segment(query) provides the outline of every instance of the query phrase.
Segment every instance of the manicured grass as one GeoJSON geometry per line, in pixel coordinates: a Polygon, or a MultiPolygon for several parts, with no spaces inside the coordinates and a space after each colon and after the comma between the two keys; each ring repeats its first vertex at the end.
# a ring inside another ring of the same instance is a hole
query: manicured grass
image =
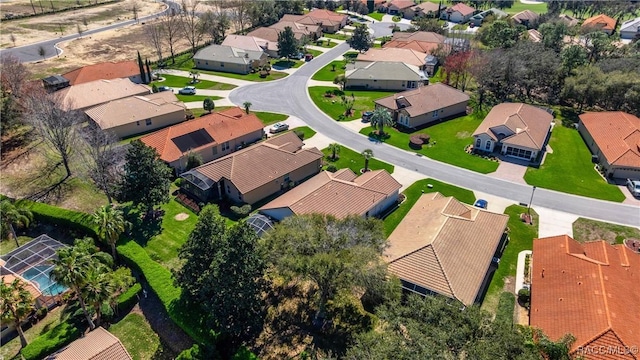
{"type": "Polygon", "coordinates": [[[165,79],[164,81],[158,81],[152,82],[152,86],[154,84],[158,86],[165,86],[179,88],[187,86],[193,86],[197,89],[220,90],[232,90],[238,86],[230,84],[225,83],[221,83],[205,80],[200,80],[194,84],[191,83],[192,77],[186,77],[164,74],[161,77],[165,79]]]}
{"type": "MultiPolygon", "coordinates": [[[[360,170],[364,168],[365,160],[361,154],[342,145],[337,161],[332,161],[331,156],[332,155],[328,148],[323,149],[322,151],[325,155],[324,161],[325,165],[335,165],[338,170],[344,168],[349,168],[358,175],[360,175],[360,170]]],[[[374,154],[374,158],[369,160],[369,170],[375,170],[384,169],[391,173],[394,171],[394,166],[390,164],[381,161],[375,158],[375,151],[374,154]]]]}
{"type": "MultiPolygon", "coordinates": [[[[412,133],[405,133],[393,128],[385,128],[388,138],[381,140],[386,143],[408,151],[413,151],[433,159],[481,173],[490,173],[495,171],[499,164],[481,157],[468,154],[464,151],[465,147],[473,142],[472,133],[482,121],[483,115],[472,114],[458,118],[446,121],[423,129],[412,133]],[[430,135],[431,139],[429,144],[424,144],[420,150],[414,150],[409,147],[409,141],[411,134],[422,133],[430,135]]],[[[365,127],[359,133],[369,136],[376,136],[372,127],[365,127]]]]}
{"type": "Polygon", "coordinates": [[[251,112],[254,114],[260,119],[265,126],[273,124],[282,121],[286,120],[289,116],[284,114],[275,113],[267,112],[251,112]]]}
{"type": "Polygon", "coordinates": [[[322,68],[317,72],[313,75],[312,79],[320,81],[333,81],[336,76],[340,75],[344,75],[345,71],[344,66],[344,61],[338,60],[333,61],[322,68]],[[333,65],[335,65],[335,70],[331,70],[333,65]]]}
{"type": "Polygon", "coordinates": [[[368,16],[378,21],[382,21],[382,19],[385,14],[386,13],[382,13],[375,11],[376,12],[369,13],[368,16]]]}
{"type": "Polygon", "coordinates": [[[549,144],[554,153],[547,153],[544,163],[539,169],[528,168],[524,178],[528,184],[567,193],[611,201],[621,202],[626,198],[617,186],[608,183],[597,173],[591,160],[591,154],[578,131],[572,128],[567,128],[558,124],[554,127],[549,144]]]}
{"type": "Polygon", "coordinates": [[[614,224],[589,219],[579,218],[573,223],[573,238],[581,242],[597,240],[605,240],[612,244],[616,243],[619,244],[623,243],[624,239],[631,238],[640,239],[640,230],[637,228],[614,224]]]}
{"type": "Polygon", "coordinates": [[[122,343],[134,360],[144,360],[153,359],[155,354],[162,352],[160,340],[158,336],[151,328],[147,321],[142,315],[135,313],[131,313],[108,329],[109,331],[117,337],[122,343]]]}
{"type": "Polygon", "coordinates": [[[509,292],[502,292],[500,295],[499,301],[496,313],[496,317],[495,320],[507,326],[511,327],[513,324],[514,312],[514,308],[516,299],[515,295],[509,292]]]}
{"type": "MultiPolygon", "coordinates": [[[[540,14],[547,12],[547,3],[537,4],[522,4],[519,0],[515,0],[511,8],[499,9],[511,15],[527,9],[540,14]]],[[[429,0],[429,1],[437,4],[441,1],[437,0],[429,0]]]]}
{"type": "MultiPolygon", "coordinates": [[[[23,325],[25,336],[28,342],[31,342],[39,336],[46,333],[48,329],[53,328],[65,321],[67,314],[65,314],[62,307],[58,307],[49,312],[46,317],[28,329],[27,330],[27,325],[23,325]]],[[[16,337],[8,341],[2,343],[2,347],[0,347],[0,358],[5,359],[20,359],[19,353],[20,349],[20,340],[17,335],[16,337]]]]}
{"type": "Polygon", "coordinates": [[[272,66],[273,68],[284,69],[297,68],[304,64],[304,61],[292,59],[289,60],[283,59],[279,60],[276,60],[272,62],[272,66]]]}
{"type": "Polygon", "coordinates": [[[389,236],[417,201],[423,193],[439,192],[446,196],[452,196],[464,203],[471,204],[475,203],[475,197],[472,191],[465,189],[433,179],[428,178],[417,181],[405,189],[404,193],[405,200],[390,214],[384,219],[384,225],[385,235],[389,236]],[[430,188],[428,185],[432,185],[430,188]]]}
{"type": "Polygon", "coordinates": [[[196,95],[186,95],[176,94],[176,96],[180,101],[185,102],[204,101],[206,98],[210,98],[215,101],[216,100],[222,99],[222,97],[216,96],[196,95]]]}
{"type": "Polygon", "coordinates": [[[345,40],[349,38],[350,37],[344,34],[333,34],[325,33],[323,36],[323,37],[328,38],[340,40],[345,40]]]}
{"type": "MultiPolygon", "coordinates": [[[[311,54],[315,58],[323,54],[323,51],[316,50],[312,49],[308,49],[304,52],[307,54],[311,54]]],[[[329,46],[331,47],[335,46],[334,44],[333,46],[329,46]]]]}
{"type": "Polygon", "coordinates": [[[292,131],[298,132],[302,132],[304,134],[303,139],[303,140],[308,139],[315,135],[316,133],[317,132],[307,126],[300,126],[302,127],[297,127],[292,129],[292,131]]]}
{"type": "MultiPolygon", "coordinates": [[[[188,109],[196,118],[209,113],[208,112],[202,108],[195,108],[191,109],[188,109]]],[[[214,112],[218,112],[231,108],[236,106],[225,106],[217,107],[217,105],[213,111],[214,112]]]]}
{"type": "Polygon", "coordinates": [[[325,48],[332,48],[338,45],[338,43],[333,41],[330,40],[332,39],[329,39],[325,40],[319,41],[313,44],[316,46],[319,46],[325,48]]]}
{"type": "Polygon", "coordinates": [[[342,119],[347,120],[359,119],[363,111],[371,111],[374,107],[374,100],[393,94],[395,92],[383,91],[354,91],[348,90],[344,92],[345,96],[349,98],[353,95],[355,99],[351,116],[347,117],[343,117],[345,110],[340,96],[334,96],[330,98],[325,97],[325,93],[328,89],[332,91],[336,89],[335,87],[309,87],[309,93],[312,100],[320,109],[332,118],[336,120],[342,119]]]}
{"type": "MultiPolygon", "coordinates": [[[[531,213],[533,221],[533,225],[526,224],[520,220],[520,213],[527,213],[527,208],[517,205],[513,205],[505,208],[505,214],[509,215],[508,227],[510,239],[502,255],[500,263],[493,276],[482,305],[482,308],[492,313],[495,313],[499,297],[503,291],[504,285],[504,281],[506,277],[515,277],[516,273],[517,259],[519,253],[524,250],[531,250],[533,245],[533,239],[538,237],[538,214],[531,208],[531,213]]],[[[515,289],[516,292],[520,289],[515,289]]]]}
{"type": "MultiPolygon", "coordinates": [[[[288,76],[287,73],[272,70],[268,76],[264,78],[261,78],[259,73],[241,74],[230,73],[215,71],[196,69],[202,74],[208,74],[249,81],[260,82],[276,80],[288,76]]],[[[167,60],[167,67],[187,71],[192,71],[195,65],[190,53],[176,57],[174,65],[171,60],[167,60]]]]}

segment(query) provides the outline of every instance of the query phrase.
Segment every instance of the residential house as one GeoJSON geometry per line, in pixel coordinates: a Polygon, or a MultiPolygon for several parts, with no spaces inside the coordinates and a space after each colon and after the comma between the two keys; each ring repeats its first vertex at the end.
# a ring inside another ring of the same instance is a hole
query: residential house
{"type": "Polygon", "coordinates": [[[428,1],[424,1],[417,5],[412,8],[412,12],[408,11],[404,13],[404,17],[408,19],[412,19],[420,17],[427,17],[429,18],[438,17],[438,13],[443,11],[448,7],[445,5],[441,5],[428,1]]]}
{"type": "Polygon", "coordinates": [[[527,28],[531,28],[535,26],[539,19],[539,15],[532,11],[527,9],[527,10],[522,11],[515,14],[511,17],[515,24],[526,26],[527,28]]]}
{"type": "Polygon", "coordinates": [[[67,87],[52,94],[62,105],[68,109],[75,110],[84,110],[103,103],[132,96],[143,96],[151,94],[150,88],[144,85],[137,84],[126,78],[115,78],[110,80],[98,80],[74,85],[67,87]]]}
{"type": "Polygon", "coordinates": [[[53,354],[46,357],[45,360],[105,360],[109,359],[128,360],[133,359],[119,339],[102,327],[98,327],[73,342],[61,350],[53,354]]]}
{"type": "Polygon", "coordinates": [[[235,203],[242,203],[253,204],[268,197],[284,191],[317,174],[321,170],[323,154],[318,148],[302,149],[303,143],[295,133],[289,132],[282,135],[276,136],[208,163],[182,174],[185,188],[193,195],[202,201],[223,198],[235,203]]]}
{"type": "MultiPolygon", "coordinates": [[[[12,284],[16,279],[23,283],[26,291],[29,292],[34,300],[34,306],[38,308],[41,307],[40,300],[42,298],[42,294],[36,285],[4,267],[4,261],[0,259],[0,276],[3,283],[8,286],[12,284]]],[[[3,345],[9,340],[4,337],[8,337],[16,331],[13,321],[3,321],[2,325],[0,328],[0,337],[2,340],[3,345]]],[[[25,324],[26,320],[22,323],[25,324]]]]}
{"type": "Polygon", "coordinates": [[[430,54],[437,50],[439,46],[443,48],[444,51],[450,51],[450,46],[445,45],[446,38],[442,35],[432,32],[417,31],[412,33],[398,32],[393,33],[392,39],[384,44],[382,48],[396,48],[411,49],[418,52],[430,54]]]}
{"type": "Polygon", "coordinates": [[[401,62],[415,66],[422,70],[425,68],[428,54],[411,49],[386,47],[384,48],[372,48],[363,53],[359,53],[355,61],[364,62],[375,62],[379,61],[394,62],[401,62]]]}
{"type": "Polygon", "coordinates": [[[529,322],[530,326],[541,329],[552,341],[557,341],[567,334],[571,334],[576,338],[569,349],[571,358],[581,358],[586,360],[623,359],[637,359],[637,354],[632,351],[640,343],[639,318],[637,305],[640,301],[640,293],[637,288],[640,271],[640,255],[623,244],[612,245],[602,240],[581,243],[566,235],[537,239],[533,241],[529,322]]]}
{"type": "Polygon", "coordinates": [[[535,161],[539,154],[541,155],[546,146],[550,132],[553,115],[542,108],[522,103],[502,103],[492,108],[478,128],[474,131],[474,150],[484,152],[500,151],[501,154],[511,157],[535,161]]]}
{"type": "Polygon", "coordinates": [[[587,19],[582,23],[581,28],[587,31],[600,31],[604,32],[610,36],[615,30],[616,26],[616,20],[604,14],[600,14],[587,19]]]}
{"type": "Polygon", "coordinates": [[[640,119],[633,115],[622,112],[592,112],[579,115],[578,129],[588,147],[595,156],[594,160],[600,165],[607,177],[622,178],[640,179],[640,119]]]}
{"type": "Polygon", "coordinates": [[[102,130],[109,131],[122,138],[168,126],[185,121],[186,116],[184,103],[178,100],[173,92],[159,92],[141,96],[133,96],[108,102],[85,110],[85,114],[99,126],[102,130]]]}
{"type": "Polygon", "coordinates": [[[322,32],[329,33],[334,33],[343,28],[347,24],[348,16],[344,14],[341,14],[324,9],[314,9],[307,14],[297,15],[285,14],[280,21],[291,21],[306,25],[318,25],[322,27],[322,32]]]}
{"type": "Polygon", "coordinates": [[[474,25],[475,26],[481,26],[482,24],[488,16],[492,16],[497,19],[499,19],[508,16],[508,14],[500,10],[495,8],[491,8],[491,9],[484,11],[474,15],[469,19],[469,23],[474,25]]]}
{"type": "Polygon", "coordinates": [[[255,37],[264,39],[277,45],[278,37],[279,33],[283,31],[286,27],[290,27],[294,34],[295,40],[301,41],[305,38],[310,40],[314,40],[322,36],[322,27],[319,25],[308,25],[299,23],[292,21],[281,21],[268,27],[260,27],[248,33],[247,36],[255,37]]]}
{"type": "Polygon", "coordinates": [[[569,15],[565,14],[560,14],[558,17],[560,21],[564,23],[567,27],[573,27],[577,25],[578,25],[579,21],[578,19],[569,15]]]}
{"type": "Polygon", "coordinates": [[[217,159],[256,142],[263,138],[264,134],[263,125],[255,114],[246,114],[239,106],[205,115],[149,134],[140,138],[142,142],[156,150],[160,158],[179,173],[183,171],[186,165],[188,154],[193,153],[198,154],[202,159],[204,163],[217,159]]]}
{"type": "Polygon", "coordinates": [[[640,38],[640,17],[636,17],[638,18],[628,20],[622,23],[620,30],[620,37],[623,39],[633,39],[640,38]]]}
{"type": "Polygon", "coordinates": [[[53,92],[70,86],[69,80],[60,75],[52,75],[42,79],[44,89],[48,92],[53,92]]]}
{"type": "Polygon", "coordinates": [[[345,74],[345,89],[394,90],[399,91],[416,88],[428,83],[428,78],[423,71],[416,66],[398,62],[377,61],[379,62],[357,62],[352,65],[348,65],[345,74]]]}
{"type": "Polygon", "coordinates": [[[441,12],[441,19],[456,23],[466,23],[474,15],[475,9],[461,2],[441,12]]]}
{"type": "Polygon", "coordinates": [[[273,58],[278,58],[278,45],[277,41],[271,41],[264,39],[252,36],[238,35],[232,34],[227,36],[224,40],[221,45],[251,51],[255,51],[257,52],[262,51],[266,53],[273,58]]]}
{"type": "Polygon", "coordinates": [[[68,80],[70,85],[75,85],[102,80],[122,79],[127,78],[135,83],[141,83],[142,81],[139,64],[135,61],[123,61],[119,62],[106,62],[82,67],[61,75],[68,80]]]}
{"type": "Polygon", "coordinates": [[[412,19],[416,12],[413,9],[416,5],[413,0],[392,0],[384,4],[384,9],[385,7],[387,13],[391,15],[396,15],[400,16],[405,17],[405,15],[410,16],[406,19],[412,19]]]}
{"type": "Polygon", "coordinates": [[[389,271],[400,278],[403,289],[422,295],[439,294],[459,301],[467,307],[481,302],[490,279],[495,258],[500,256],[508,240],[506,231],[508,215],[494,213],[465,204],[452,197],[446,197],[436,192],[422,195],[405,216],[388,238],[390,245],[384,252],[384,259],[388,264],[389,271]]]}
{"type": "Polygon", "coordinates": [[[539,31],[534,29],[531,29],[527,31],[527,33],[528,39],[532,41],[533,42],[541,42],[542,40],[542,35],[539,31]]]}
{"type": "Polygon", "coordinates": [[[268,55],[262,51],[245,50],[229,46],[214,44],[199,50],[194,56],[195,68],[201,69],[241,74],[248,74],[253,70],[257,69],[264,65],[268,62],[268,55]]]}
{"type": "Polygon", "coordinates": [[[260,208],[260,213],[279,221],[289,216],[317,213],[333,216],[340,219],[352,215],[371,217],[382,215],[388,209],[397,203],[399,190],[402,186],[385,170],[368,171],[358,177],[352,170],[348,169],[341,169],[334,173],[323,171],[298,186],[276,198],[260,208]]]}
{"type": "Polygon", "coordinates": [[[384,108],[391,112],[394,121],[399,125],[410,128],[414,128],[423,126],[450,118],[457,115],[465,114],[469,97],[468,95],[450,86],[440,83],[436,83],[427,86],[423,86],[413,90],[409,90],[376,100],[374,106],[384,108]]]}

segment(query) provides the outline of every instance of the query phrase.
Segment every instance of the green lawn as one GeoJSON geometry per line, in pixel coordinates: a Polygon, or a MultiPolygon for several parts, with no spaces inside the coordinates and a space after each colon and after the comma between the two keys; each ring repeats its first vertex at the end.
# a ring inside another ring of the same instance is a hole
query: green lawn
{"type": "Polygon", "coordinates": [[[378,21],[382,21],[382,19],[385,14],[386,13],[383,13],[375,11],[376,12],[369,13],[368,16],[378,21]]]}
{"type": "Polygon", "coordinates": [[[559,124],[554,127],[549,144],[554,153],[547,153],[544,163],[539,169],[528,168],[524,178],[528,184],[567,193],[611,201],[621,202],[626,198],[617,186],[609,184],[597,173],[591,160],[591,154],[578,131],[572,128],[566,128],[559,124]]]}
{"type": "Polygon", "coordinates": [[[319,46],[325,48],[332,48],[338,45],[338,43],[333,41],[330,40],[332,39],[329,39],[325,40],[319,41],[313,44],[316,46],[319,46]]]}
{"type": "MultiPolygon", "coordinates": [[[[68,314],[63,311],[63,307],[58,307],[49,312],[46,317],[28,329],[27,330],[27,325],[23,325],[25,336],[28,342],[31,342],[39,336],[45,334],[50,329],[54,328],[68,319],[68,314]]],[[[9,360],[10,359],[20,359],[19,350],[20,352],[20,340],[18,336],[8,341],[2,343],[0,350],[0,358],[9,360]]]]}
{"type": "MultiPolygon", "coordinates": [[[[328,89],[332,91],[338,88],[332,87],[326,87],[318,86],[309,88],[309,93],[312,100],[320,109],[332,118],[336,120],[342,119],[345,110],[342,104],[342,99],[338,96],[334,96],[330,98],[325,97],[325,93],[328,89]]],[[[350,120],[357,119],[361,117],[362,112],[372,110],[374,107],[374,100],[393,94],[396,92],[384,91],[355,91],[347,90],[344,95],[351,99],[352,93],[355,98],[352,114],[352,116],[346,117],[342,120],[350,120]]]]}
{"type": "MultiPolygon", "coordinates": [[[[215,71],[196,69],[202,74],[208,74],[249,81],[260,82],[276,80],[288,76],[287,73],[275,71],[272,70],[268,76],[264,78],[260,77],[259,73],[242,74],[238,74],[215,71]]],[[[175,64],[171,60],[167,60],[167,67],[187,71],[191,71],[194,67],[194,62],[190,53],[182,55],[175,58],[175,64]]]]}
{"type": "Polygon", "coordinates": [[[605,240],[612,244],[616,243],[619,244],[623,243],[624,239],[631,238],[640,239],[640,230],[637,228],[614,224],[589,219],[579,218],[573,223],[573,238],[581,242],[599,240],[605,240]]]}
{"type": "Polygon", "coordinates": [[[197,89],[218,90],[232,90],[238,86],[230,84],[225,83],[221,83],[205,80],[200,80],[194,84],[191,83],[192,78],[165,74],[164,73],[161,77],[165,79],[164,81],[155,81],[150,84],[154,84],[158,86],[167,86],[171,87],[180,88],[187,86],[193,86],[197,89]]]}
{"type": "MultiPolygon", "coordinates": [[[[505,214],[509,215],[508,227],[510,239],[502,255],[499,266],[493,276],[482,305],[482,308],[494,314],[498,304],[499,296],[503,291],[504,283],[504,279],[508,277],[515,277],[516,273],[517,259],[519,253],[524,250],[532,250],[533,239],[538,237],[538,216],[533,209],[531,212],[534,225],[528,225],[520,220],[520,214],[527,212],[527,208],[517,205],[513,205],[505,208],[505,214]]],[[[516,292],[520,289],[515,289],[516,292]]]]}
{"type": "MultiPolygon", "coordinates": [[[[311,54],[315,58],[323,54],[323,51],[316,50],[312,49],[308,49],[304,52],[307,54],[311,54]]],[[[333,46],[329,46],[331,47],[335,46],[334,44],[333,46]]]]}
{"type": "Polygon", "coordinates": [[[259,119],[260,119],[265,126],[273,124],[282,121],[286,120],[289,116],[284,114],[275,113],[267,112],[260,112],[256,111],[251,113],[255,114],[259,119]]]}
{"type": "Polygon", "coordinates": [[[304,134],[303,139],[303,140],[308,139],[315,135],[316,133],[317,132],[307,126],[300,126],[302,127],[297,127],[292,129],[291,131],[301,132],[304,134]]]}
{"type": "Polygon", "coordinates": [[[465,189],[433,179],[428,178],[417,181],[404,190],[405,199],[400,206],[384,219],[384,225],[385,235],[389,236],[417,201],[423,193],[439,192],[446,196],[452,196],[461,201],[468,204],[473,204],[475,201],[475,197],[472,191],[465,189]],[[428,185],[432,185],[430,188],[428,185]]]}
{"type": "MultiPolygon", "coordinates": [[[[547,3],[537,4],[522,4],[519,0],[515,0],[515,1],[511,8],[499,9],[511,15],[527,9],[540,14],[547,12],[547,3]]],[[[437,4],[441,1],[437,0],[429,0],[429,1],[437,4]]]]}
{"type": "Polygon", "coordinates": [[[332,34],[326,33],[322,35],[324,36],[323,37],[332,39],[341,40],[345,40],[349,38],[350,37],[344,34],[332,34]]]}
{"type": "Polygon", "coordinates": [[[185,102],[203,101],[207,98],[210,98],[215,101],[216,100],[222,99],[222,97],[216,96],[195,95],[186,95],[176,94],[176,96],[180,101],[185,102]]]}
{"type": "Polygon", "coordinates": [[[277,67],[280,69],[284,69],[297,68],[304,64],[304,61],[300,60],[291,59],[287,60],[286,59],[282,59],[280,60],[276,60],[272,61],[272,64],[271,64],[273,68],[277,67]]]}
{"type": "Polygon", "coordinates": [[[339,60],[335,60],[325,66],[313,75],[312,79],[320,81],[333,81],[336,76],[340,75],[344,75],[345,71],[344,66],[344,61],[339,60]],[[335,70],[332,70],[332,65],[335,65],[335,70]]]}
{"type": "MultiPolygon", "coordinates": [[[[405,133],[393,128],[385,128],[385,132],[390,135],[387,139],[383,139],[384,142],[402,149],[419,153],[433,159],[481,173],[489,173],[495,171],[498,166],[497,162],[491,161],[478,156],[470,155],[465,152],[465,147],[473,142],[472,133],[482,121],[484,115],[472,114],[458,118],[446,121],[423,129],[412,133],[405,133]],[[409,140],[411,135],[416,133],[423,133],[431,136],[430,145],[423,145],[421,150],[414,150],[409,147],[409,140]]],[[[359,133],[369,136],[375,136],[373,127],[365,127],[359,133]]]]}
{"type": "Polygon", "coordinates": [[[131,313],[117,323],[113,324],[109,329],[122,343],[128,352],[134,360],[148,360],[156,358],[157,353],[162,353],[162,348],[159,337],[151,328],[144,316],[136,313],[131,313]]]}
{"type": "MultiPolygon", "coordinates": [[[[358,175],[360,174],[360,170],[364,168],[364,159],[362,155],[342,145],[337,161],[331,161],[331,151],[327,148],[323,149],[322,151],[325,155],[324,161],[325,165],[335,165],[337,169],[349,168],[358,175]]],[[[394,171],[394,166],[376,159],[375,158],[375,151],[374,153],[374,158],[369,160],[369,170],[375,170],[384,169],[391,173],[394,171]]]]}
{"type": "MultiPolygon", "coordinates": [[[[208,114],[208,112],[202,108],[195,108],[193,109],[188,109],[196,118],[206,114],[208,114]]],[[[218,112],[231,108],[236,107],[234,106],[223,106],[217,107],[217,105],[213,111],[214,112],[218,112]]]]}

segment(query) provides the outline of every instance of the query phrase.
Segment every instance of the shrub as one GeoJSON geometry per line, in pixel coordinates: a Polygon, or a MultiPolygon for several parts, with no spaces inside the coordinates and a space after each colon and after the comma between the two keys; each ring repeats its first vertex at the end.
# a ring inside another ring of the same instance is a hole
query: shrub
{"type": "Polygon", "coordinates": [[[190,120],[195,118],[195,117],[192,111],[188,109],[185,109],[185,116],[187,120],[190,120]]]}
{"type": "Polygon", "coordinates": [[[294,133],[298,136],[300,140],[304,140],[305,135],[304,131],[300,130],[294,130],[294,133]]]}
{"type": "Polygon", "coordinates": [[[201,206],[192,199],[189,196],[184,193],[181,192],[176,195],[175,200],[192,211],[197,214],[201,211],[201,206]]]}
{"type": "Polygon", "coordinates": [[[334,96],[344,96],[344,92],[339,89],[335,89],[332,91],[334,96]]]}
{"type": "Polygon", "coordinates": [[[142,289],[141,283],[136,283],[126,291],[118,296],[116,308],[118,312],[128,312],[137,302],[140,296],[138,296],[142,289]]]}
{"type": "Polygon", "coordinates": [[[97,238],[97,232],[91,215],[86,213],[64,209],[46,204],[27,200],[20,200],[16,202],[16,206],[23,206],[29,209],[33,214],[34,220],[47,223],[66,228],[72,231],[72,236],[76,238],[81,238],[87,236],[97,238]]]}
{"type": "Polygon", "coordinates": [[[421,149],[422,147],[423,142],[421,138],[417,135],[412,135],[410,138],[409,144],[410,148],[417,150],[421,149]]]}
{"type": "Polygon", "coordinates": [[[529,309],[530,303],[530,290],[526,288],[523,288],[518,291],[518,303],[522,306],[528,309],[529,309]]]}
{"type": "Polygon", "coordinates": [[[503,292],[500,296],[498,305],[496,313],[496,321],[506,324],[510,326],[513,324],[513,316],[515,301],[515,297],[512,293],[508,292],[503,292]]]}
{"type": "Polygon", "coordinates": [[[331,164],[326,167],[326,171],[328,171],[334,173],[337,171],[337,167],[335,165],[331,164]]]}
{"type": "Polygon", "coordinates": [[[60,349],[80,337],[82,333],[81,329],[78,328],[77,325],[70,321],[66,321],[60,323],[48,331],[43,333],[32,341],[25,347],[21,351],[22,357],[27,360],[35,360],[42,359],[46,356],[60,349]]]}
{"type": "Polygon", "coordinates": [[[48,312],[48,308],[45,306],[43,306],[36,311],[36,315],[38,319],[42,319],[46,316],[48,312]]]}
{"type": "Polygon", "coordinates": [[[259,74],[260,78],[266,78],[269,74],[270,73],[264,70],[261,70],[259,74]]]}
{"type": "Polygon", "coordinates": [[[235,215],[241,218],[245,217],[250,213],[252,209],[251,205],[247,204],[246,204],[239,207],[237,206],[231,206],[230,209],[235,215]]]}
{"type": "Polygon", "coordinates": [[[376,321],[376,317],[364,310],[360,301],[353,299],[351,295],[341,294],[336,297],[336,299],[327,302],[327,312],[331,320],[332,318],[332,325],[337,329],[344,330],[344,333],[349,334],[353,334],[366,332],[370,330],[374,327],[376,321]]]}
{"type": "Polygon", "coordinates": [[[184,180],[184,179],[180,177],[178,178],[174,181],[174,183],[177,187],[181,187],[184,180]]]}

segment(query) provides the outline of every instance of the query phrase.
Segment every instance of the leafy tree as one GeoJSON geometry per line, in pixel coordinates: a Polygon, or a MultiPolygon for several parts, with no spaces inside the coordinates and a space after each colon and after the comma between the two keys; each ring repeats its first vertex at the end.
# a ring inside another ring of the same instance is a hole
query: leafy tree
{"type": "Polygon", "coordinates": [[[81,288],[82,293],[88,304],[92,306],[96,314],[96,324],[100,326],[102,319],[102,309],[104,305],[114,306],[117,302],[117,296],[130,286],[135,280],[131,275],[131,270],[125,267],[121,267],[114,271],[104,267],[99,267],[95,268],[90,268],[87,272],[85,278],[85,285],[81,288]]]}
{"type": "Polygon", "coordinates": [[[203,160],[199,153],[189,152],[187,156],[187,160],[185,168],[185,171],[187,171],[197,167],[203,164],[203,160]]]}
{"type": "Polygon", "coordinates": [[[144,206],[147,213],[151,212],[156,205],[168,202],[169,196],[170,179],[172,171],[159,157],[154,149],[147,146],[139,140],[136,140],[131,142],[125,157],[124,175],[120,187],[120,198],[124,201],[131,201],[136,205],[140,204],[144,206]]]}
{"type": "Polygon", "coordinates": [[[364,52],[371,48],[373,42],[371,36],[368,31],[368,27],[365,25],[357,25],[354,31],[352,36],[347,40],[348,44],[354,49],[360,52],[364,52]]]}
{"type": "Polygon", "coordinates": [[[248,101],[245,101],[243,104],[244,110],[245,108],[245,113],[248,114],[249,114],[250,108],[252,105],[252,103],[248,101]]]}
{"type": "Polygon", "coordinates": [[[566,24],[562,22],[555,23],[545,23],[541,25],[538,29],[542,36],[542,42],[545,47],[553,50],[557,52],[561,51],[564,45],[563,39],[566,34],[568,30],[566,24]]]}
{"type": "Polygon", "coordinates": [[[287,26],[278,35],[278,41],[277,39],[278,47],[278,56],[282,57],[286,57],[288,59],[294,56],[299,52],[298,50],[299,46],[297,41],[294,36],[294,34],[291,27],[287,26]]]}
{"type": "Polygon", "coordinates": [[[470,73],[475,55],[472,51],[464,51],[462,52],[455,52],[446,57],[443,68],[446,78],[445,82],[448,84],[452,84],[455,88],[459,88],[464,92],[471,79],[470,73]]]}
{"type": "Polygon", "coordinates": [[[346,78],[344,74],[340,74],[342,75],[338,75],[334,78],[333,83],[339,85],[341,90],[344,91],[346,80],[346,78]]]}
{"type": "Polygon", "coordinates": [[[585,46],[587,50],[589,62],[593,63],[603,58],[607,58],[614,50],[615,52],[615,47],[612,43],[612,39],[608,35],[601,31],[594,31],[584,35],[585,46]]]}
{"type": "Polygon", "coordinates": [[[93,221],[98,229],[97,234],[102,241],[110,245],[113,259],[116,259],[116,244],[121,234],[128,230],[132,226],[129,222],[125,220],[124,215],[122,210],[112,204],[100,206],[93,215],[93,221]]]}
{"type": "Polygon", "coordinates": [[[197,70],[194,69],[189,71],[189,75],[193,78],[192,79],[191,83],[197,83],[198,81],[199,75],[200,77],[200,72],[197,70]]]}
{"type": "Polygon", "coordinates": [[[370,171],[369,170],[369,162],[374,156],[374,154],[372,150],[370,149],[364,149],[361,154],[365,160],[364,172],[370,171]]]}
{"type": "Polygon", "coordinates": [[[5,283],[3,275],[0,285],[0,303],[1,319],[3,323],[12,322],[16,329],[20,338],[21,347],[25,347],[27,343],[22,327],[22,323],[26,318],[34,309],[34,300],[32,295],[26,288],[26,283],[16,277],[10,284],[5,283]]]}
{"type": "Polygon", "coordinates": [[[599,99],[605,94],[606,75],[598,68],[593,66],[584,66],[577,69],[575,75],[567,78],[565,81],[565,86],[563,90],[563,98],[575,101],[578,105],[578,111],[582,111],[583,107],[586,105],[590,107],[594,106],[599,99]]]}
{"type": "MultiPolygon", "coordinates": [[[[33,220],[33,214],[29,209],[22,207],[16,205],[8,199],[5,199],[0,202],[0,220],[2,239],[6,239],[14,237],[14,227],[28,227],[33,220]]],[[[19,246],[17,238],[15,237],[16,245],[19,246]]]]}
{"type": "Polygon", "coordinates": [[[191,47],[192,53],[195,55],[197,48],[202,40],[203,35],[207,28],[204,24],[204,20],[201,20],[199,7],[201,1],[197,0],[190,1],[182,0],[181,3],[180,21],[178,23],[181,33],[191,47]]]}
{"type": "Polygon", "coordinates": [[[519,40],[522,33],[526,28],[523,26],[515,26],[505,20],[497,20],[485,26],[481,27],[478,33],[479,40],[486,46],[490,48],[509,48],[515,45],[519,40]]]}
{"type": "Polygon", "coordinates": [[[386,268],[381,259],[381,254],[387,243],[380,220],[355,216],[350,216],[342,219],[316,214],[288,217],[278,224],[263,237],[263,243],[270,260],[278,274],[289,279],[299,278],[310,281],[317,287],[317,310],[314,322],[321,325],[326,316],[326,306],[328,301],[334,299],[340,291],[350,291],[358,287],[365,288],[386,280],[386,268]]]}
{"type": "Polygon", "coordinates": [[[210,113],[214,110],[215,106],[214,101],[210,98],[206,98],[203,102],[203,108],[209,113],[210,113]]]}
{"type": "Polygon", "coordinates": [[[224,40],[226,33],[231,27],[231,20],[229,16],[225,10],[219,7],[217,12],[207,11],[202,17],[202,26],[205,32],[210,36],[211,40],[214,44],[221,44],[224,40]]]}
{"type": "Polygon", "coordinates": [[[561,55],[562,66],[565,74],[569,75],[573,74],[575,69],[581,66],[586,65],[588,63],[586,50],[582,46],[578,45],[569,45],[561,51],[561,55]]]}
{"type": "Polygon", "coordinates": [[[417,31],[434,32],[443,35],[445,34],[445,30],[440,23],[436,19],[426,18],[421,18],[414,20],[413,24],[417,29],[417,31]]]}
{"type": "Polygon", "coordinates": [[[341,149],[341,146],[337,143],[330,143],[328,147],[329,151],[331,151],[332,155],[332,160],[334,160],[334,162],[337,158],[337,154],[339,154],[341,149]]]}
{"type": "Polygon", "coordinates": [[[384,108],[380,107],[376,107],[373,112],[371,119],[371,124],[373,128],[378,128],[380,136],[384,135],[384,126],[393,126],[394,122],[392,117],[388,110],[384,108]]]}

